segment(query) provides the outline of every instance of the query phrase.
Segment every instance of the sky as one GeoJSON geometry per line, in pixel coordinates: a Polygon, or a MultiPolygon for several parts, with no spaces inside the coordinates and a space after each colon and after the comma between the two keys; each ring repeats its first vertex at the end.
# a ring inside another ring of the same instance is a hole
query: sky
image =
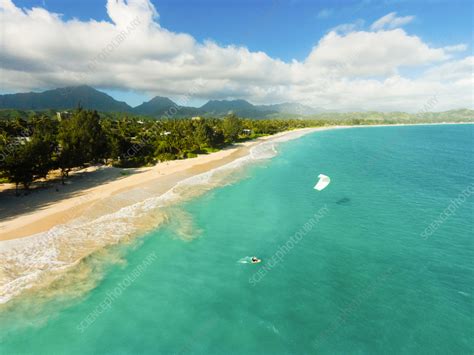
{"type": "Polygon", "coordinates": [[[198,106],[210,99],[244,99],[257,104],[295,102],[333,110],[438,111],[463,107],[473,108],[473,1],[347,0],[343,1],[277,0],[81,0],[0,0],[0,92],[8,93],[40,90],[86,83],[134,106],[157,95],[170,97],[184,105],[198,106]]]}

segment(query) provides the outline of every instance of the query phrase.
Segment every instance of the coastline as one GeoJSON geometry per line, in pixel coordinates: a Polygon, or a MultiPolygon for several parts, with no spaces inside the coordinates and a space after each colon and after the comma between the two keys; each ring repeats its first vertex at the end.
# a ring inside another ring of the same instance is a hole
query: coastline
{"type": "MultiPolygon", "coordinates": [[[[0,305],[5,304],[25,291],[32,292],[45,288],[90,255],[105,248],[145,233],[172,218],[182,218],[170,211],[167,207],[176,208],[175,203],[194,197],[217,186],[221,186],[236,178],[234,174],[239,167],[259,160],[273,157],[276,153],[274,144],[295,139],[312,132],[368,126],[324,126],[287,131],[238,144],[217,152],[195,158],[161,163],[149,168],[137,169],[133,175],[112,179],[108,182],[82,190],[70,197],[65,198],[55,203],[46,204],[30,213],[20,214],[0,223],[0,305]]],[[[191,241],[195,236],[184,231],[178,238],[191,241]]],[[[90,269],[83,275],[83,280],[89,279],[90,269]]],[[[38,195],[46,196],[51,191],[43,190],[38,195]]],[[[102,169],[111,172],[113,168],[102,169]]]]}
{"type": "MultiPolygon", "coordinates": [[[[67,272],[76,270],[82,274],[82,280],[94,279],[87,268],[80,262],[95,253],[122,242],[127,242],[171,219],[184,217],[176,213],[176,204],[203,193],[217,186],[222,186],[240,177],[233,174],[241,167],[258,160],[270,158],[276,154],[273,144],[297,138],[316,131],[330,129],[335,127],[318,127],[281,132],[277,134],[238,144],[208,155],[203,155],[196,158],[161,163],[149,168],[138,169],[138,173],[81,191],[75,195],[45,206],[28,214],[19,215],[1,223],[0,244],[0,306],[25,293],[47,290],[49,285],[58,280],[67,272]]],[[[183,234],[176,237],[186,240],[192,240],[195,236],[184,227],[183,234]]],[[[37,193],[45,196],[53,191],[44,190],[37,193]]]]}
{"type": "MultiPolygon", "coordinates": [[[[28,237],[46,231],[59,224],[65,224],[77,218],[106,199],[122,194],[135,189],[141,189],[158,195],[163,194],[180,182],[187,178],[221,167],[249,154],[250,149],[262,143],[278,139],[292,133],[300,133],[305,134],[320,130],[332,129],[332,126],[286,131],[270,136],[261,137],[254,140],[237,144],[216,152],[194,158],[164,162],[151,167],[139,168],[133,174],[112,180],[100,185],[86,188],[70,197],[65,198],[28,213],[19,214],[0,223],[0,246],[5,241],[28,237]]],[[[123,201],[123,203],[115,203],[104,211],[97,210],[91,214],[95,217],[110,213],[137,201],[123,201]]],[[[40,199],[53,192],[49,190],[37,191],[38,196],[34,196],[40,199]]],[[[102,169],[104,174],[111,174],[114,168],[107,167],[102,169]]],[[[7,207],[14,208],[15,199],[11,198],[9,202],[12,206],[7,207]]]]}
{"type": "MultiPolygon", "coordinates": [[[[286,131],[231,146],[217,152],[188,159],[171,161],[160,163],[154,166],[136,169],[133,173],[127,176],[121,176],[116,172],[126,170],[104,167],[102,173],[115,176],[105,176],[109,181],[92,187],[86,186],[70,196],[51,203],[45,203],[45,206],[31,212],[17,214],[0,222],[0,250],[3,241],[11,240],[28,237],[48,230],[59,224],[65,224],[79,217],[85,212],[97,207],[99,202],[130,190],[139,189],[158,195],[163,194],[184,179],[221,167],[249,154],[250,149],[264,142],[270,142],[295,133],[302,135],[318,131],[326,130],[354,128],[404,126],[425,125],[474,124],[470,122],[454,123],[401,124],[346,126],[327,126],[286,131]]],[[[106,211],[98,209],[90,217],[96,217],[119,209],[131,203],[125,200],[120,203],[108,207],[106,211]]],[[[38,191],[36,198],[42,200],[50,193],[55,193],[49,190],[38,191]]],[[[18,198],[10,198],[5,207],[15,209],[18,198]]],[[[76,180],[73,184],[81,184],[76,180]]],[[[27,196],[26,201],[33,196],[27,196]]]]}

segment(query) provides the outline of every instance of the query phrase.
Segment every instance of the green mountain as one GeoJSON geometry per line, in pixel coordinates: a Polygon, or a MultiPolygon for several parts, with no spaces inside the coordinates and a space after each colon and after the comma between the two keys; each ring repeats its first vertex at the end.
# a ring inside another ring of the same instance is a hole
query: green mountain
{"type": "Polygon", "coordinates": [[[178,107],[173,101],[168,98],[164,97],[157,96],[150,100],[151,101],[144,102],[140,105],[133,108],[133,112],[137,114],[143,115],[156,116],[160,116],[173,107],[178,107]]]}
{"type": "Polygon", "coordinates": [[[208,116],[221,117],[233,112],[238,116],[258,119],[278,117],[285,115],[301,116],[321,112],[310,107],[296,103],[286,103],[271,105],[254,105],[245,100],[211,100],[199,108],[180,106],[168,98],[158,96],[133,108],[124,102],[118,101],[108,95],[89,86],[84,85],[50,90],[39,93],[34,92],[0,95],[0,109],[33,110],[66,110],[81,106],[87,109],[93,109],[103,112],[112,112],[133,113],[139,115],[144,115],[156,118],[169,117],[177,118],[197,116],[208,116]]]}
{"type": "Polygon", "coordinates": [[[376,120],[395,121],[399,122],[408,121],[419,120],[433,122],[472,122],[474,119],[474,110],[466,109],[458,109],[456,110],[452,110],[441,112],[420,112],[416,113],[396,112],[379,112],[375,111],[357,112],[345,112],[341,113],[333,112],[328,112],[307,116],[304,118],[313,119],[334,121],[341,120],[341,121],[348,120],[352,120],[356,119],[363,120],[376,120]]]}
{"type": "Polygon", "coordinates": [[[245,100],[211,100],[205,104],[200,109],[208,115],[213,116],[223,116],[232,113],[242,117],[261,118],[265,118],[269,116],[278,112],[274,110],[270,110],[253,105],[245,100]]]}
{"type": "Polygon", "coordinates": [[[205,113],[200,110],[200,109],[192,107],[180,106],[168,98],[164,97],[156,96],[151,100],[133,108],[133,113],[141,115],[145,115],[150,116],[155,118],[168,117],[177,118],[197,116],[205,113]]]}
{"type": "Polygon", "coordinates": [[[196,116],[215,117],[222,117],[232,112],[240,117],[256,119],[277,118],[291,118],[312,119],[334,121],[344,121],[357,119],[364,120],[383,120],[395,122],[418,120],[433,122],[456,121],[474,121],[474,111],[469,109],[452,110],[444,112],[421,112],[417,113],[368,111],[360,112],[333,112],[296,103],[285,103],[269,105],[254,105],[245,100],[211,100],[199,108],[180,106],[168,98],[158,96],[133,108],[124,102],[118,101],[106,94],[86,85],[49,90],[39,93],[24,93],[0,95],[0,119],[11,119],[17,117],[28,117],[36,111],[47,111],[49,115],[54,115],[57,110],[68,110],[81,106],[87,109],[93,109],[111,115],[123,113],[147,116],[154,118],[183,118],[196,116]]]}
{"type": "Polygon", "coordinates": [[[93,109],[105,112],[131,112],[132,108],[124,102],[118,101],[108,95],[89,86],[84,85],[82,86],[68,87],[49,90],[39,93],[32,92],[28,93],[8,94],[0,95],[0,109],[40,110],[50,109],[61,110],[71,109],[80,106],[87,109],[93,109]]]}
{"type": "Polygon", "coordinates": [[[297,103],[291,103],[287,102],[285,103],[266,105],[260,105],[256,107],[263,111],[272,111],[285,114],[298,115],[303,115],[303,116],[315,114],[326,111],[325,109],[316,109],[312,107],[305,105],[297,103]]]}

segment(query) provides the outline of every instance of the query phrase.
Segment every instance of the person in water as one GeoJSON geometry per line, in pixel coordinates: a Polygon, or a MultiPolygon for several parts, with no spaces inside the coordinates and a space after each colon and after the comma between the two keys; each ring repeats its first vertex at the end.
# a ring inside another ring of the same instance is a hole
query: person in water
{"type": "Polygon", "coordinates": [[[255,256],[251,258],[251,262],[253,263],[257,263],[261,261],[256,257],[255,256]]]}

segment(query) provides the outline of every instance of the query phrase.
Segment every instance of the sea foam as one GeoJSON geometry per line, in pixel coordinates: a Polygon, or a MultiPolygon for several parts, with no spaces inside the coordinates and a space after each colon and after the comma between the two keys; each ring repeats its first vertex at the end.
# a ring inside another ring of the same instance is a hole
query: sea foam
{"type": "Polygon", "coordinates": [[[150,228],[166,220],[166,215],[158,213],[164,208],[170,206],[174,203],[194,197],[217,186],[221,186],[232,182],[230,174],[236,170],[254,162],[274,157],[277,153],[275,144],[299,137],[307,132],[297,131],[257,144],[249,150],[249,154],[224,165],[203,173],[181,180],[162,195],[147,198],[141,201],[122,208],[115,212],[107,214],[91,220],[79,218],[64,224],[58,225],[47,231],[23,238],[0,242],[0,304],[5,303],[26,290],[47,285],[89,255],[105,247],[119,243],[123,238],[133,235],[143,230],[144,219],[150,228]],[[155,216],[150,224],[148,216],[155,216]]]}

